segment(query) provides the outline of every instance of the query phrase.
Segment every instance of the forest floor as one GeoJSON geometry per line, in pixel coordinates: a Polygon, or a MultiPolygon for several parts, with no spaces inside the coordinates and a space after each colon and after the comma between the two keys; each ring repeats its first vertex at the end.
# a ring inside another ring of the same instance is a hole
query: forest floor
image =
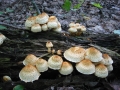
{"type": "MultiPolygon", "coordinates": [[[[89,47],[88,43],[89,44],[92,44],[101,46],[117,53],[118,54],[120,54],[120,38],[118,35],[114,35],[113,32],[115,30],[120,30],[120,0],[85,0],[79,9],[75,10],[76,9],[72,9],[68,12],[62,9],[62,6],[64,2],[64,0],[34,0],[38,7],[40,11],[40,12],[44,12],[49,13],[47,14],[51,16],[53,15],[57,17],[62,26],[62,31],[66,31],[68,30],[68,26],[70,22],[74,22],[79,23],[87,27],[87,31],[85,31],[90,33],[86,33],[79,37],[66,36],[49,32],[31,33],[32,32],[22,30],[25,26],[24,27],[25,21],[26,19],[31,16],[36,16],[38,12],[32,3],[32,0],[0,0],[0,24],[6,26],[8,30],[0,30],[0,34],[1,32],[11,40],[5,41],[3,45],[1,45],[0,50],[0,60],[10,60],[7,62],[0,64],[0,90],[13,90],[13,87],[17,85],[23,85],[25,88],[25,90],[80,90],[120,90],[120,73],[119,75],[120,67],[120,57],[116,55],[112,55],[112,58],[116,61],[113,63],[114,69],[112,72],[110,72],[108,77],[104,79],[100,79],[96,77],[93,75],[83,75],[79,73],[75,70],[72,74],[67,76],[63,76],[58,73],[58,71],[53,71],[51,70],[42,74],[39,80],[36,81],[32,83],[25,83],[21,81],[20,80],[18,75],[23,66],[23,65],[17,63],[23,60],[24,60],[25,56],[31,52],[37,56],[39,56],[43,53],[46,53],[45,48],[45,42],[49,40],[53,41],[54,45],[55,43],[55,48],[58,49],[61,47],[62,51],[69,47],[77,45],[81,45],[85,47],[89,47]],[[12,79],[12,81],[8,82],[4,82],[1,77],[5,75],[9,75],[12,79]],[[90,4],[94,2],[100,3],[103,8],[98,8],[90,4]],[[39,49],[39,46],[41,50],[37,50],[39,49]]],[[[77,4],[79,0],[71,0],[73,5],[77,4]]],[[[47,58],[49,57],[44,57],[47,58]]]]}

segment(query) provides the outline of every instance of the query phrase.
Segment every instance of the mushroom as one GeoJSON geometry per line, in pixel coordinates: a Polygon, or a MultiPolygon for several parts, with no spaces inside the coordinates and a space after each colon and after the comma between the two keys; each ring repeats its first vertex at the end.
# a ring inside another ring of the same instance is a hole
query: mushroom
{"type": "Polygon", "coordinates": [[[19,77],[22,81],[27,82],[32,82],[36,80],[38,80],[39,76],[41,75],[38,71],[35,66],[29,64],[24,67],[22,69],[19,73],[19,77]]]}
{"type": "Polygon", "coordinates": [[[111,57],[107,54],[103,54],[103,58],[104,62],[105,65],[109,65],[113,64],[113,61],[111,57]]]}
{"type": "Polygon", "coordinates": [[[66,61],[65,60],[62,64],[62,65],[59,71],[60,73],[60,74],[64,75],[68,75],[72,73],[73,69],[73,68],[72,64],[66,61]]]}
{"type": "Polygon", "coordinates": [[[48,41],[46,43],[46,47],[48,48],[48,52],[51,53],[51,49],[53,46],[52,42],[48,41]]]}
{"type": "Polygon", "coordinates": [[[48,29],[48,28],[47,24],[45,24],[41,25],[42,32],[43,31],[47,31],[48,29]]]}
{"type": "Polygon", "coordinates": [[[68,31],[70,34],[71,35],[76,35],[77,31],[76,27],[74,26],[73,26],[69,28],[68,31]]]}
{"type": "Polygon", "coordinates": [[[63,60],[60,56],[56,55],[52,55],[48,60],[48,67],[55,70],[59,70],[60,69],[63,62],[63,60]]]}
{"type": "Polygon", "coordinates": [[[46,60],[41,58],[39,59],[38,59],[36,63],[36,67],[39,72],[44,72],[48,70],[48,64],[46,60]]]}
{"type": "Polygon", "coordinates": [[[108,70],[108,71],[112,71],[113,69],[113,65],[112,64],[110,65],[106,65],[106,66],[108,70]]]}
{"type": "Polygon", "coordinates": [[[55,28],[52,30],[58,33],[61,33],[62,31],[62,29],[60,25],[58,25],[57,28],[55,28]]]}
{"type": "Polygon", "coordinates": [[[95,76],[102,78],[104,78],[108,76],[108,71],[107,67],[103,64],[100,64],[96,66],[95,69],[95,76]]]}
{"type": "Polygon", "coordinates": [[[38,24],[34,24],[33,26],[32,24],[31,31],[35,33],[37,32],[41,32],[41,26],[38,24]]]}
{"type": "Polygon", "coordinates": [[[93,62],[98,62],[102,60],[103,59],[102,54],[100,51],[93,47],[91,47],[87,49],[86,48],[85,59],[88,59],[92,61],[93,62]]]}
{"type": "Polygon", "coordinates": [[[44,12],[43,13],[37,16],[36,19],[36,23],[43,24],[47,23],[49,18],[48,14],[44,12]]]}
{"type": "Polygon", "coordinates": [[[74,21],[73,23],[72,21],[69,25],[69,27],[74,27],[75,25],[74,21]]]}
{"type": "Polygon", "coordinates": [[[57,50],[57,54],[59,55],[62,55],[62,50],[57,50]]]}
{"type": "Polygon", "coordinates": [[[3,76],[3,80],[4,82],[11,81],[12,81],[11,77],[9,76],[3,76]]]}
{"type": "Polygon", "coordinates": [[[34,25],[36,21],[36,16],[32,16],[34,17],[29,17],[25,22],[25,26],[28,30],[28,28],[32,27],[32,25],[34,25]]]}
{"type": "Polygon", "coordinates": [[[3,34],[0,33],[0,44],[1,46],[6,38],[3,34]]]}
{"type": "Polygon", "coordinates": [[[76,64],[76,68],[80,73],[90,75],[88,74],[93,74],[95,71],[95,66],[90,60],[86,59],[83,60],[76,64]]]}
{"type": "Polygon", "coordinates": [[[65,59],[69,60],[67,61],[75,62],[75,63],[79,62],[84,59],[85,49],[80,47],[74,46],[76,47],[72,47],[65,51],[64,54],[65,59]]]}
{"type": "Polygon", "coordinates": [[[32,54],[28,54],[24,60],[23,63],[25,65],[32,64],[30,65],[35,65],[37,60],[40,58],[38,58],[34,55],[32,54]]]}
{"type": "Polygon", "coordinates": [[[57,22],[56,17],[52,17],[54,18],[49,18],[48,22],[47,23],[48,28],[51,29],[59,27],[58,26],[58,20],[57,22]]]}

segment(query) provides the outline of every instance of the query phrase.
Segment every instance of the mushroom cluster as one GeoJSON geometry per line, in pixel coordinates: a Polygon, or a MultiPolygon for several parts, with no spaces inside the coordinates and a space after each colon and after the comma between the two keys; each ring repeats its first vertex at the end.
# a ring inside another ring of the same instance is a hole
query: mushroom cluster
{"type": "Polygon", "coordinates": [[[86,31],[86,27],[85,26],[78,23],[71,22],[69,25],[68,33],[69,31],[70,35],[77,36],[81,35],[82,33],[86,31]]]}
{"type": "Polygon", "coordinates": [[[113,65],[112,67],[113,62],[112,58],[107,54],[103,54],[97,49],[93,47],[90,47],[86,49],[83,48],[78,46],[71,47],[63,52],[61,50],[57,50],[57,52],[55,53],[53,53],[51,47],[52,49],[53,45],[52,42],[48,41],[47,43],[46,41],[46,47],[48,48],[48,52],[52,55],[47,59],[49,60],[42,59],[44,58],[39,58],[32,54],[28,54],[24,60],[23,59],[23,64],[26,66],[20,71],[19,76],[22,81],[28,82],[32,82],[38,79],[41,74],[41,72],[44,72],[50,69],[57,70],[58,70],[61,75],[68,75],[72,73],[74,68],[72,63],[74,63],[76,64],[75,67],[77,71],[83,74],[88,75],[93,74],[98,77],[100,78],[104,78],[108,76],[109,71],[112,71],[113,69],[113,65]],[[64,60],[63,58],[64,56],[64,60]]]}
{"type": "Polygon", "coordinates": [[[25,22],[25,26],[28,30],[32,30],[31,31],[36,33],[39,32],[43,31],[52,30],[56,32],[61,33],[62,30],[61,25],[56,16],[50,16],[46,13],[44,12],[42,13],[37,16],[32,16],[28,18],[25,22]]]}

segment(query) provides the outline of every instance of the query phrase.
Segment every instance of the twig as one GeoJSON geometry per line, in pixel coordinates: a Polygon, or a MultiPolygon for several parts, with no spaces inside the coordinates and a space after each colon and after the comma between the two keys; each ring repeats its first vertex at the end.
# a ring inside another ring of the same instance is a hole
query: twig
{"type": "Polygon", "coordinates": [[[28,30],[24,28],[26,27],[22,28],[17,26],[15,26],[2,22],[0,22],[0,25],[8,26],[9,27],[21,30],[28,30]]]}
{"type": "Polygon", "coordinates": [[[34,0],[32,0],[32,3],[35,8],[36,9],[38,14],[42,14],[41,13],[34,0]]]}

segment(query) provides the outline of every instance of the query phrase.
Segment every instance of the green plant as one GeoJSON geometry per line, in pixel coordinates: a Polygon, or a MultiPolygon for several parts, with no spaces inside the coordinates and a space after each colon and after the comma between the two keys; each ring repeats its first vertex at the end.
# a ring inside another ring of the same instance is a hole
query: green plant
{"type": "Polygon", "coordinates": [[[17,85],[12,89],[15,90],[24,90],[25,89],[23,85],[17,85]]]}
{"type": "Polygon", "coordinates": [[[100,3],[92,2],[91,1],[91,5],[92,5],[98,8],[103,8],[100,3]]]}
{"type": "Polygon", "coordinates": [[[5,26],[1,25],[0,26],[0,30],[4,30],[7,29],[5,26]]]}
{"type": "MultiPolygon", "coordinates": [[[[69,0],[65,0],[63,5],[62,8],[66,11],[70,11],[72,4],[73,3],[69,0]]],[[[79,3],[75,5],[73,5],[73,9],[79,9],[83,3],[85,1],[83,0],[79,0],[79,3]]]]}

